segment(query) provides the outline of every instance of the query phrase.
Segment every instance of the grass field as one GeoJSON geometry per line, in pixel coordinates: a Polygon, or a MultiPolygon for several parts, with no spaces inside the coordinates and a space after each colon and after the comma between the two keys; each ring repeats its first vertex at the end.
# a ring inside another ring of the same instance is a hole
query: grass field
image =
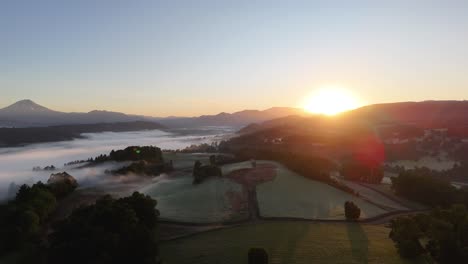
{"type": "Polygon", "coordinates": [[[381,205],[392,208],[396,210],[409,210],[408,208],[400,204],[373,190],[369,188],[362,186],[359,184],[351,181],[343,180],[342,181],[342,182],[360,194],[360,196],[364,197],[369,200],[380,205],[381,205]]]}
{"type": "Polygon", "coordinates": [[[248,218],[248,212],[233,207],[233,201],[235,204],[246,203],[246,198],[242,190],[242,186],[228,179],[220,178],[211,178],[198,185],[192,185],[193,178],[189,175],[180,175],[175,177],[168,177],[143,188],[140,191],[153,197],[158,201],[157,207],[160,211],[161,215],[161,219],[186,222],[203,223],[209,223],[233,220],[241,220],[248,218]]]}
{"type": "Polygon", "coordinates": [[[288,217],[312,219],[344,219],[344,203],[349,200],[357,204],[361,210],[361,218],[368,218],[389,212],[350,194],[320,182],[308,179],[289,170],[280,164],[274,163],[277,167],[277,177],[272,181],[263,183],[257,186],[257,197],[261,215],[267,217],[288,217]]]}
{"type": "Polygon", "coordinates": [[[392,242],[388,237],[389,229],[382,226],[362,225],[354,223],[316,223],[294,222],[272,222],[241,226],[200,234],[186,238],[165,242],[160,245],[160,250],[164,263],[169,264],[199,263],[209,264],[213,263],[234,264],[242,264],[247,263],[247,251],[253,247],[262,247],[268,252],[271,264],[290,264],[294,263],[298,264],[329,263],[337,264],[342,263],[351,264],[355,263],[384,264],[417,263],[425,263],[421,260],[411,262],[400,258],[392,242]]]}

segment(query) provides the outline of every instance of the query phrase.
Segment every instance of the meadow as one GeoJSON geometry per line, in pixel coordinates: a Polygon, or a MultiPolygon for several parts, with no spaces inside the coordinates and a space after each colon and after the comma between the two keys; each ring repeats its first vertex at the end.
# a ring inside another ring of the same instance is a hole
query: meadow
{"type": "Polygon", "coordinates": [[[361,218],[368,218],[389,212],[362,199],[323,183],[309,179],[289,170],[279,163],[273,163],[277,168],[277,175],[273,181],[263,183],[257,186],[257,197],[261,216],[266,217],[284,217],[314,219],[345,219],[344,214],[344,203],[351,200],[361,208],[361,218]]]}
{"type": "Polygon", "coordinates": [[[332,263],[337,264],[342,263],[351,264],[355,263],[383,264],[426,263],[422,260],[408,261],[400,258],[392,242],[388,237],[389,229],[383,226],[363,225],[355,223],[315,223],[283,221],[246,225],[203,233],[188,237],[161,243],[160,250],[164,263],[171,264],[194,264],[199,263],[209,264],[213,263],[236,264],[247,263],[247,251],[253,247],[262,247],[268,252],[270,264],[289,264],[332,263]]]}
{"type": "Polygon", "coordinates": [[[166,220],[195,223],[214,223],[247,219],[249,212],[237,206],[245,205],[247,201],[243,191],[242,186],[228,179],[222,178],[212,178],[205,181],[201,184],[195,185],[192,184],[193,179],[191,174],[177,174],[173,176],[163,177],[151,184],[142,188],[140,191],[151,196],[158,201],[157,208],[161,211],[160,219],[166,220]]]}

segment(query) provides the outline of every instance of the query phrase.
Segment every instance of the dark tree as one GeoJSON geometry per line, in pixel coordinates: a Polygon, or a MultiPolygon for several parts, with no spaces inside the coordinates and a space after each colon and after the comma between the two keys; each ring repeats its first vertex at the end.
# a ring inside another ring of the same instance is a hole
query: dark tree
{"type": "Polygon", "coordinates": [[[354,220],[352,221],[359,219],[361,212],[360,208],[355,204],[351,201],[346,201],[345,204],[345,215],[347,220],[354,220]]]}
{"type": "Polygon", "coordinates": [[[468,211],[464,205],[454,205],[448,209],[435,209],[429,214],[422,214],[394,219],[391,223],[391,228],[390,237],[395,243],[401,256],[411,258],[428,253],[438,263],[444,264],[459,263],[468,263],[468,211]]]}
{"type": "Polygon", "coordinates": [[[62,172],[62,173],[51,174],[47,182],[49,188],[54,195],[58,198],[62,198],[73,192],[78,186],[78,184],[77,180],[66,172],[62,172]]]}
{"type": "Polygon", "coordinates": [[[145,195],[135,192],[132,196],[115,200],[109,196],[99,199],[95,204],[77,209],[65,220],[58,225],[55,232],[50,237],[49,263],[68,263],[72,264],[95,263],[133,263],[154,264],[159,262],[159,257],[156,230],[157,220],[159,213],[156,209],[156,201],[145,195]]]}
{"type": "Polygon", "coordinates": [[[392,187],[396,194],[429,206],[440,206],[447,207],[455,203],[468,203],[468,197],[463,189],[459,190],[452,186],[448,180],[432,176],[429,169],[425,168],[419,168],[417,169],[404,171],[397,177],[392,178],[392,187]]]}
{"type": "Polygon", "coordinates": [[[27,245],[37,243],[40,233],[41,225],[45,222],[47,218],[56,208],[56,199],[47,186],[39,182],[32,186],[22,185],[18,191],[15,199],[0,207],[0,255],[16,250],[21,250],[27,245]]]}
{"type": "Polygon", "coordinates": [[[222,176],[222,172],[221,168],[215,165],[202,165],[202,163],[201,162],[197,160],[194,164],[193,173],[194,181],[193,179],[193,184],[197,184],[201,183],[204,179],[211,177],[220,177],[222,176]]]}
{"type": "Polygon", "coordinates": [[[392,230],[389,235],[389,236],[396,244],[398,251],[402,257],[409,258],[413,258],[419,256],[424,250],[419,241],[423,234],[417,223],[413,218],[407,217],[401,217],[403,218],[398,218],[391,221],[391,226],[392,230]]]}
{"type": "Polygon", "coordinates": [[[268,264],[268,255],[265,249],[261,248],[251,248],[248,253],[248,263],[251,264],[268,264]]]}

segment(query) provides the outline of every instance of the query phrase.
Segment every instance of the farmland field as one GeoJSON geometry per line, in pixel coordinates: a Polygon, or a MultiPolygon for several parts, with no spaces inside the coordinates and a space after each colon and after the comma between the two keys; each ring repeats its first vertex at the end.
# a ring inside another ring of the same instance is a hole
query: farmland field
{"type": "Polygon", "coordinates": [[[257,186],[257,197],[261,216],[268,217],[287,217],[313,219],[344,219],[344,203],[349,200],[357,204],[361,209],[361,218],[367,218],[386,213],[387,211],[352,195],[332,187],[324,183],[308,179],[289,170],[280,164],[274,163],[277,167],[277,177],[272,181],[263,183],[257,186]]]}
{"type": "Polygon", "coordinates": [[[359,184],[351,181],[343,180],[342,182],[360,194],[360,195],[368,200],[370,200],[375,203],[382,205],[391,209],[400,210],[409,210],[408,208],[394,201],[375,191],[369,188],[362,186],[359,184]]]}
{"type": "Polygon", "coordinates": [[[157,207],[160,211],[161,215],[161,219],[185,222],[202,223],[208,223],[232,220],[240,220],[248,217],[248,212],[241,206],[246,204],[246,198],[242,189],[242,186],[228,179],[220,178],[211,178],[198,185],[193,185],[191,175],[179,175],[175,176],[169,176],[139,190],[149,195],[156,199],[158,203],[157,207]]]}
{"type": "Polygon", "coordinates": [[[421,260],[409,262],[400,258],[392,242],[388,237],[389,229],[382,226],[362,225],[354,223],[311,223],[282,221],[240,226],[221,230],[204,233],[189,237],[161,243],[160,250],[164,263],[171,264],[200,263],[209,264],[213,263],[236,264],[247,263],[247,251],[253,247],[262,247],[269,253],[270,264],[289,263],[305,264],[314,263],[355,263],[384,264],[425,263],[421,260]]]}

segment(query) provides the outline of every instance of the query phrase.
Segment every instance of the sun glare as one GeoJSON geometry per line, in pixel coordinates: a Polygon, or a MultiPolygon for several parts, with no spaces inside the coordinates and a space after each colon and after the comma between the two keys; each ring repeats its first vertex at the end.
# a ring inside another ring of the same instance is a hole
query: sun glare
{"type": "Polygon", "coordinates": [[[359,106],[358,101],[348,90],[340,88],[332,87],[327,87],[322,89],[321,89],[316,92],[311,94],[305,101],[303,108],[308,112],[317,114],[334,115],[338,114],[345,111],[354,109],[359,106]]]}

